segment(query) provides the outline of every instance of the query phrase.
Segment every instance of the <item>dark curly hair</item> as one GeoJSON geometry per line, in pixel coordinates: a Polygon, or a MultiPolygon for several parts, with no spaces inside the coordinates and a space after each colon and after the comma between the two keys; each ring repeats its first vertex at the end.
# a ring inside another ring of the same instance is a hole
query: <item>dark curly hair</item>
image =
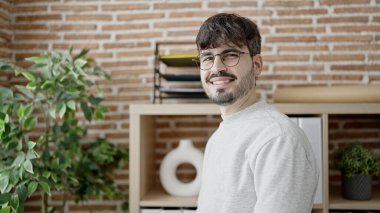
{"type": "Polygon", "coordinates": [[[231,43],[239,47],[246,45],[249,49],[250,55],[253,56],[261,53],[261,37],[257,26],[254,22],[247,18],[240,16],[236,14],[220,13],[209,18],[201,25],[200,29],[196,38],[196,42],[198,51],[203,50],[209,48],[214,48],[219,46],[222,44],[227,44],[231,43]]]}

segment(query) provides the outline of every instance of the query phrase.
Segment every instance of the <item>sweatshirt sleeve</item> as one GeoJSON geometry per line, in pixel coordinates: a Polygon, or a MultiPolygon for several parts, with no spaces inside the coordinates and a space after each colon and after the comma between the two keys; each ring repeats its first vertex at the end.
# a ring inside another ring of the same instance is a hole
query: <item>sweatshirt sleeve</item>
{"type": "Polygon", "coordinates": [[[255,159],[249,159],[251,169],[253,170],[257,201],[254,211],[256,213],[307,213],[311,212],[316,189],[318,182],[318,171],[315,166],[315,162],[311,162],[309,158],[308,153],[305,149],[304,144],[303,137],[278,136],[264,144],[255,156],[255,159]]]}

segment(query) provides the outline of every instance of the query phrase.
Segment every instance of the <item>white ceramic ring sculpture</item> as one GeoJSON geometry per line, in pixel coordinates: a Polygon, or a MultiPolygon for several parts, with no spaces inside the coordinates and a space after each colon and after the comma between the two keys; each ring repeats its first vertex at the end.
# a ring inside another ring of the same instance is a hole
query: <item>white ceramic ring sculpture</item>
{"type": "Polygon", "coordinates": [[[179,146],[168,153],[164,158],[161,164],[159,173],[161,182],[164,189],[170,194],[176,196],[197,196],[200,190],[201,181],[201,177],[203,162],[203,153],[199,150],[194,147],[192,141],[188,139],[180,140],[179,146]],[[176,170],[178,166],[183,163],[188,163],[194,166],[196,170],[196,178],[192,182],[186,183],[182,182],[177,178],[176,174],[176,170]]]}

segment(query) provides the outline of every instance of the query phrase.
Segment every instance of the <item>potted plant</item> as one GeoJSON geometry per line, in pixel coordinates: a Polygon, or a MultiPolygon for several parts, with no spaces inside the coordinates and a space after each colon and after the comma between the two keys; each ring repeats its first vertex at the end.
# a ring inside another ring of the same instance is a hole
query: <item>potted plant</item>
{"type": "Polygon", "coordinates": [[[370,200],[372,196],[372,175],[380,175],[380,161],[376,157],[374,153],[371,149],[367,148],[362,145],[358,144],[350,144],[340,149],[339,148],[336,154],[335,163],[336,168],[341,171],[342,177],[342,194],[344,198],[354,200],[370,200]]]}
{"type": "Polygon", "coordinates": [[[23,212],[25,200],[38,190],[41,194],[41,213],[53,212],[48,199],[52,190],[63,192],[62,211],[66,210],[65,206],[69,195],[75,195],[78,202],[91,198],[105,195],[111,197],[120,193],[112,178],[114,171],[121,167],[121,162],[126,162],[127,156],[126,150],[113,144],[103,137],[91,142],[81,143],[86,136],[88,127],[93,120],[102,120],[108,109],[102,105],[101,91],[95,84],[96,79],[108,79],[109,77],[105,71],[95,65],[94,61],[86,56],[89,51],[85,49],[76,54],[71,46],[66,53],[44,53],[39,56],[27,58],[33,65],[25,69],[9,63],[0,61],[0,70],[9,76],[18,75],[23,75],[28,82],[17,85],[9,84],[5,87],[0,87],[0,213],[17,212],[23,212]]]}

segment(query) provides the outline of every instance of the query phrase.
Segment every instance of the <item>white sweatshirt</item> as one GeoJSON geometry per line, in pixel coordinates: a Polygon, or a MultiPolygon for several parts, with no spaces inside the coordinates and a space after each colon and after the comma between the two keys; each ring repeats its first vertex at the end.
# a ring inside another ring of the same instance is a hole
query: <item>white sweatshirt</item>
{"type": "Polygon", "coordinates": [[[212,136],[206,146],[201,189],[199,196],[197,213],[310,213],[312,208],[318,181],[319,174],[311,146],[302,130],[287,117],[265,102],[259,102],[241,111],[227,116],[222,116],[223,120],[217,130],[212,136]]]}

